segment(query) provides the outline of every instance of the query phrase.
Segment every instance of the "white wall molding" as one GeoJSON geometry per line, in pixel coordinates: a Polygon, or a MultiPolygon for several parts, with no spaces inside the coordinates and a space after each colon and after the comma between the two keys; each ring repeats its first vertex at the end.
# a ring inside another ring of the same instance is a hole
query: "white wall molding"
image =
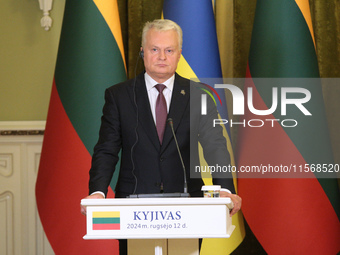
{"type": "Polygon", "coordinates": [[[39,217],[36,206],[35,195],[35,185],[38,172],[41,151],[45,126],[45,121],[24,121],[6,122],[0,121],[0,213],[2,217],[0,217],[0,254],[12,254],[16,255],[27,254],[39,254],[50,255],[54,254],[52,249],[44,233],[39,217]]]}
{"type": "Polygon", "coordinates": [[[0,240],[0,254],[14,254],[14,232],[13,211],[13,194],[10,192],[3,192],[5,193],[0,193],[0,210],[1,214],[0,221],[0,229],[2,238],[0,240]]]}
{"type": "Polygon", "coordinates": [[[13,171],[13,155],[9,153],[0,153],[0,175],[2,175],[4,177],[8,177],[12,175],[13,171]]]}
{"type": "Polygon", "coordinates": [[[41,25],[46,31],[50,30],[50,29],[52,25],[52,19],[50,16],[49,12],[51,11],[52,7],[53,0],[39,0],[39,4],[40,8],[43,12],[43,16],[41,20],[41,25]]]}

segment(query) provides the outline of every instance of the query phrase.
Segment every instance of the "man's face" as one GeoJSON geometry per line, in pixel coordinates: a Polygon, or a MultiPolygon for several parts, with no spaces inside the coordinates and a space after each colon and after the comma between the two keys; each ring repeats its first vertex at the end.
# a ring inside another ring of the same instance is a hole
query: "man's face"
{"type": "Polygon", "coordinates": [[[182,49],[179,49],[178,39],[178,35],[174,30],[162,31],[157,31],[152,28],[147,32],[145,44],[143,48],[144,52],[144,64],[146,72],[155,80],[160,83],[164,82],[168,79],[175,73],[181,54],[182,49]]]}

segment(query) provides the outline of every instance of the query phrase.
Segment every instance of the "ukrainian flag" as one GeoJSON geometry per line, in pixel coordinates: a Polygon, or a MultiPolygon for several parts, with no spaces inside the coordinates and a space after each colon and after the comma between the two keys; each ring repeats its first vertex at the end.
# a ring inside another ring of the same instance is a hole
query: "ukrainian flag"
{"type": "MultiPolygon", "coordinates": [[[[163,15],[165,19],[169,19],[174,21],[181,26],[183,33],[183,38],[182,55],[177,68],[177,73],[186,78],[222,78],[221,66],[218,46],[213,8],[211,0],[185,0],[164,0],[163,15]]],[[[229,254],[241,243],[244,238],[245,234],[242,214],[239,211],[233,218],[233,224],[237,227],[229,239],[204,239],[200,255],[212,254],[216,255],[229,254]]],[[[229,119],[226,104],[224,89],[216,89],[222,102],[217,104],[217,108],[221,119],[229,119]]],[[[224,134],[227,141],[227,145],[231,159],[231,164],[235,164],[230,135],[230,130],[228,126],[224,126],[224,134]]],[[[204,181],[208,183],[212,181],[210,179],[204,181]]]]}

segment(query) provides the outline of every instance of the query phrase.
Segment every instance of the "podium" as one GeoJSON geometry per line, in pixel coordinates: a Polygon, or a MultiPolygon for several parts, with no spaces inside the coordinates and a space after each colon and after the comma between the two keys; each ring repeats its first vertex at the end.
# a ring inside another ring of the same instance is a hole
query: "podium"
{"type": "Polygon", "coordinates": [[[82,199],[81,204],[87,207],[86,224],[86,234],[83,239],[128,239],[128,247],[129,255],[138,254],[138,255],[147,254],[163,255],[198,254],[198,238],[229,238],[234,229],[229,212],[232,206],[231,198],[132,198],[126,199],[116,198],[114,199],[82,199]]]}

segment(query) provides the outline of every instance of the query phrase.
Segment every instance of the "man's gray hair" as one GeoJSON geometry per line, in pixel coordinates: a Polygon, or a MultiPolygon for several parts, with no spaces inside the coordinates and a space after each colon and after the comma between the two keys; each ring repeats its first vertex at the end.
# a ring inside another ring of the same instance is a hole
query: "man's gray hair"
{"type": "Polygon", "coordinates": [[[173,21],[166,19],[157,19],[151,22],[146,22],[143,29],[142,36],[142,46],[143,48],[146,42],[146,35],[149,30],[153,28],[157,31],[165,31],[174,30],[178,35],[179,44],[179,48],[182,49],[183,38],[182,35],[182,30],[178,24],[173,21]]]}

